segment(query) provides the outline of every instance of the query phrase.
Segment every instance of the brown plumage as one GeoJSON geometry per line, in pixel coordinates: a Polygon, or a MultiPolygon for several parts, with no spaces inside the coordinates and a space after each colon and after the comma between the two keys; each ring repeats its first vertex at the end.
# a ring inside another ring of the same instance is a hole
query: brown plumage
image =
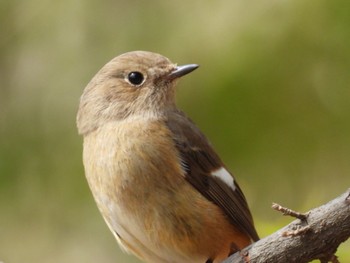
{"type": "Polygon", "coordinates": [[[197,65],[177,66],[161,55],[142,51],[126,53],[117,57],[103,67],[87,86],[81,98],[77,119],[79,133],[84,136],[84,151],[83,155],[86,177],[98,206],[107,224],[122,247],[147,262],[158,263],[191,263],[220,262],[234,252],[243,248],[258,239],[247,203],[241,190],[220,159],[206,138],[186,115],[175,107],[175,87],[177,79],[198,67],[197,65]]]}

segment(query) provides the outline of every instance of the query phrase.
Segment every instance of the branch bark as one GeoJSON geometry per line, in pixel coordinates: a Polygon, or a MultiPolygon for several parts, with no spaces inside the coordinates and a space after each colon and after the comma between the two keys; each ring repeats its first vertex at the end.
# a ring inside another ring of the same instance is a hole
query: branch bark
{"type": "Polygon", "coordinates": [[[281,263],[306,263],[318,258],[322,262],[338,262],[335,256],[335,253],[339,245],[350,237],[350,188],[347,192],[326,204],[311,210],[307,213],[307,217],[303,220],[297,219],[285,227],[270,235],[262,239],[241,251],[236,253],[222,263],[272,263],[276,262],[281,263]]]}

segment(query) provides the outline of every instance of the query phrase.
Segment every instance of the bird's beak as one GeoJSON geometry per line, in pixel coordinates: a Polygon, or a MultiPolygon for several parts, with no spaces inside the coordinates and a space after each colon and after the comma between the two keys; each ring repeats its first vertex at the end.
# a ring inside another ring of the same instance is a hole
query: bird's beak
{"type": "Polygon", "coordinates": [[[189,65],[184,65],[175,67],[175,69],[169,73],[168,78],[170,80],[172,80],[183,76],[193,71],[199,67],[199,65],[195,64],[187,64],[189,65]]]}

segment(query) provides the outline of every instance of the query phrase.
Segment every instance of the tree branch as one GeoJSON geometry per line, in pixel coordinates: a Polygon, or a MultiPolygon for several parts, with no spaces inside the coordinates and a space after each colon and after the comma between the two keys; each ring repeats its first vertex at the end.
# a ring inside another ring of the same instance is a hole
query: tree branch
{"type": "MultiPolygon", "coordinates": [[[[222,263],[264,263],[268,262],[289,263],[306,263],[318,258],[322,262],[339,262],[336,258],[335,253],[339,245],[350,237],[350,188],[348,191],[337,198],[322,206],[311,210],[305,214],[300,214],[306,216],[305,218],[297,219],[285,227],[270,235],[262,239],[241,251],[236,253],[222,263]]],[[[283,213],[283,207],[279,207],[283,213]]],[[[288,212],[292,210],[286,209],[288,212]]]]}

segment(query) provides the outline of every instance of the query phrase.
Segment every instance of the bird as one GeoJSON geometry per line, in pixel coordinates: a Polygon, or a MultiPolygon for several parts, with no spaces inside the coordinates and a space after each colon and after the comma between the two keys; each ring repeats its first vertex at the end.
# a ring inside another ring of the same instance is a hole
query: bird
{"type": "Polygon", "coordinates": [[[237,181],[220,158],[209,141],[196,125],[175,103],[176,87],[179,79],[198,68],[198,64],[187,64],[179,66],[160,54],[147,51],[132,51],[117,56],[105,65],[92,79],[85,88],[81,97],[77,117],[78,132],[83,136],[83,161],[86,178],[99,210],[109,228],[123,250],[136,256],[144,262],[161,263],[217,263],[259,239],[246,199],[237,181]]]}

